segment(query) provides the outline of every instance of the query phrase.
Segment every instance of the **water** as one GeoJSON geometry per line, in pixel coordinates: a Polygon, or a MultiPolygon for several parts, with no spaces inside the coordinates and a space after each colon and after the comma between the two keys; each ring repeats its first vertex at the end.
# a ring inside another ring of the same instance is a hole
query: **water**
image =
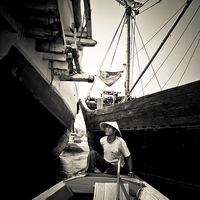
{"type": "Polygon", "coordinates": [[[60,156],[60,159],[66,164],[65,169],[70,175],[73,174],[78,171],[84,168],[85,166],[86,168],[87,157],[89,152],[76,152],[70,151],[72,152],[66,152],[64,150],[60,156]]]}
{"type": "Polygon", "coordinates": [[[82,151],[63,151],[59,157],[55,162],[55,168],[54,175],[57,180],[62,180],[70,177],[76,172],[86,167],[87,161],[87,157],[89,153],[89,148],[87,143],[83,143],[79,144],[73,144],[76,145],[82,149],[84,150],[82,151]]]}

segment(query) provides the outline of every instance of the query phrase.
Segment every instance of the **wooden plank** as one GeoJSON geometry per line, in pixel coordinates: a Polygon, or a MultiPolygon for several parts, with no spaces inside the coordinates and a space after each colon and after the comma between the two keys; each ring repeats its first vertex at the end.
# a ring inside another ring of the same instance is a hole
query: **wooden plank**
{"type": "Polygon", "coordinates": [[[60,78],[59,76],[60,81],[71,81],[84,82],[88,82],[92,83],[94,80],[94,76],[85,74],[81,74],[69,75],[61,74],[60,78]]]}
{"type": "Polygon", "coordinates": [[[52,200],[58,200],[56,199],[62,200],[66,200],[70,198],[70,197],[74,195],[73,194],[69,186],[66,186],[63,182],[59,182],[59,183],[55,185],[48,190],[47,190],[33,199],[34,200],[47,200],[45,199],[52,200]]]}
{"type": "Polygon", "coordinates": [[[121,188],[120,186],[120,200],[129,200],[130,199],[129,196],[129,184],[125,183],[127,184],[120,184],[121,188]]]}
{"type": "MultiPolygon", "coordinates": [[[[62,62],[54,61],[53,64],[53,69],[56,70],[60,70],[69,71],[68,68],[68,62],[62,62]]],[[[49,65],[50,70],[51,69],[51,65],[49,65]]]]}
{"type": "Polygon", "coordinates": [[[117,184],[115,183],[105,183],[105,184],[104,199],[107,200],[116,200],[116,194],[117,184]]]}
{"type": "Polygon", "coordinates": [[[57,61],[62,62],[66,62],[66,54],[60,54],[46,53],[44,51],[43,55],[43,59],[46,60],[57,61]]]}
{"type": "MultiPolygon", "coordinates": [[[[85,38],[86,40],[87,36],[87,32],[85,31],[82,32],[82,29],[81,31],[77,31],[76,33],[76,37],[78,38],[82,37],[80,38],[85,38]]],[[[63,31],[65,32],[65,36],[72,37],[74,37],[74,33],[68,28],[67,28],[63,31]]]]}
{"type": "Polygon", "coordinates": [[[103,183],[95,183],[94,199],[95,200],[104,200],[104,196],[105,184],[103,183]]]}
{"type": "MultiPolygon", "coordinates": [[[[90,46],[94,46],[98,43],[94,40],[93,39],[89,39],[81,38],[79,45],[80,43],[80,45],[89,47],[90,46]]],[[[69,37],[66,36],[65,39],[66,39],[66,43],[69,44],[74,44],[76,40],[77,44],[79,42],[79,38],[69,37]]]]}
{"type": "Polygon", "coordinates": [[[59,43],[55,43],[50,41],[38,39],[36,39],[36,47],[37,51],[45,52],[60,53],[64,53],[65,51],[65,47],[64,45],[59,43]]]}
{"type": "Polygon", "coordinates": [[[40,3],[33,3],[35,4],[29,3],[24,3],[24,5],[23,5],[25,9],[26,9],[39,12],[46,13],[53,15],[53,14],[56,15],[57,13],[57,5],[55,4],[46,3],[42,3],[38,2],[40,3]]]}
{"type": "Polygon", "coordinates": [[[45,28],[37,27],[27,26],[25,30],[25,33],[27,37],[39,38],[44,39],[50,39],[55,38],[55,40],[58,34],[59,34],[59,30],[43,29],[45,28]]]}
{"type": "MultiPolygon", "coordinates": [[[[116,105],[97,110],[91,112],[87,110],[87,116],[85,116],[86,123],[88,131],[94,131],[94,123],[100,123],[102,119],[107,120],[111,119],[118,121],[120,129],[127,130],[144,129],[148,128],[152,129],[159,128],[164,128],[189,126],[192,124],[199,124],[200,118],[200,104],[198,103],[200,100],[200,81],[192,83],[153,94],[149,95],[126,102],[119,105],[116,105]]],[[[97,131],[99,128],[99,126],[95,126],[97,131]]]]}
{"type": "Polygon", "coordinates": [[[86,18],[87,24],[87,28],[86,26],[87,30],[87,38],[92,38],[92,28],[91,15],[91,11],[90,0],[84,0],[84,6],[86,18]]]}
{"type": "Polygon", "coordinates": [[[60,15],[60,20],[62,32],[62,36],[63,42],[64,47],[66,47],[66,41],[65,37],[64,24],[63,13],[64,5],[64,1],[62,0],[58,0],[58,7],[60,15]]]}
{"type": "MultiPolygon", "coordinates": [[[[85,177],[74,179],[69,180],[71,179],[65,181],[67,185],[69,185],[74,193],[93,193],[94,191],[94,186],[96,182],[103,183],[116,183],[116,176],[109,175],[105,176],[107,174],[90,174],[90,175],[85,177]]],[[[129,194],[134,196],[137,192],[141,185],[138,180],[137,178],[130,178],[127,176],[123,176],[122,178],[122,182],[125,183],[127,182],[129,185],[129,194]]]]}

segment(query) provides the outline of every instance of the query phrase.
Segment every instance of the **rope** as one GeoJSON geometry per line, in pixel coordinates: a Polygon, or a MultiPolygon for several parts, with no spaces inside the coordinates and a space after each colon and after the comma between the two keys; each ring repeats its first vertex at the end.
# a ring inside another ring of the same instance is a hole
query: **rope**
{"type": "MultiPolygon", "coordinates": [[[[150,57],[149,56],[146,48],[144,44],[144,42],[142,38],[141,34],[137,25],[136,23],[136,27],[138,31],[141,41],[143,46],[148,59],[150,62],[150,57]]],[[[159,86],[160,90],[162,90],[160,83],[157,77],[154,69],[152,63],[150,65],[151,67],[157,82],[159,86]]]]}
{"type": "Polygon", "coordinates": [[[148,63],[146,67],[144,69],[140,76],[138,78],[134,85],[132,87],[130,91],[131,93],[132,91],[135,87],[148,68],[155,58],[167,40],[180,20],[188,8],[192,1],[193,0],[188,0],[186,4],[185,2],[185,5],[182,11],[179,15],[178,17],[172,26],[169,31],[166,35],[162,42],[155,53],[154,54],[151,59],[148,63]]]}
{"type": "MultiPolygon", "coordinates": [[[[126,14],[127,10],[125,10],[124,15],[123,15],[119,25],[116,31],[110,44],[106,52],[100,65],[95,76],[97,77],[99,73],[99,72],[103,65],[109,51],[111,47],[116,36],[119,29],[124,18],[126,14]]],[[[87,97],[89,96],[92,89],[96,81],[96,79],[95,79],[91,87],[88,92],[87,97]]]]}
{"type": "Polygon", "coordinates": [[[121,38],[122,33],[124,26],[125,22],[125,18],[124,17],[124,22],[122,26],[118,40],[116,46],[113,57],[111,63],[110,68],[109,66],[109,71],[110,71],[115,57],[118,46],[119,42],[121,38]]]}
{"type": "MultiPolygon", "coordinates": [[[[184,55],[179,63],[171,75],[166,82],[162,88],[162,90],[169,81],[175,72],[178,68],[185,57],[189,51],[190,49],[197,37],[200,32],[200,30],[195,37],[191,44],[184,55]]],[[[146,87],[150,82],[153,78],[154,76],[151,77],[151,78],[144,87],[145,90],[146,87]]],[[[161,65],[157,71],[156,72],[156,73],[160,70],[163,65],[161,65]]],[[[141,90],[138,94],[137,96],[143,91],[141,90]]]]}
{"type": "MultiPolygon", "coordinates": [[[[177,86],[179,86],[180,83],[185,73],[188,68],[189,65],[191,61],[198,46],[200,41],[200,39],[199,39],[197,44],[191,56],[189,61],[188,62],[186,67],[179,81],[177,86]]],[[[199,32],[198,33],[199,35],[199,32]]]]}
{"type": "MultiPolygon", "coordinates": [[[[159,68],[157,69],[156,73],[157,75],[157,72],[161,69],[163,65],[169,57],[170,56],[172,52],[175,48],[186,31],[194,18],[198,11],[200,7],[200,5],[197,9],[189,22],[181,35],[175,44],[172,49],[167,56],[159,68]]],[[[166,82],[163,86],[162,89],[164,88],[171,78],[180,65],[183,60],[187,54],[193,44],[197,37],[200,31],[199,31],[195,37],[191,44],[184,55],[179,63],[175,69],[166,82]]],[[[146,87],[150,82],[153,78],[155,76],[152,76],[150,80],[147,83],[144,88],[145,89],[146,87]]],[[[138,95],[143,91],[142,89],[138,95]]]]}
{"type": "MultiPolygon", "coordinates": [[[[137,53],[138,66],[139,70],[139,74],[141,74],[141,70],[140,66],[139,57],[137,53]]],[[[144,97],[144,89],[142,79],[139,81],[141,81],[141,85],[143,94],[144,97]]],[[[135,42],[135,47],[137,52],[137,47],[135,42]]]]}
{"type": "MultiPolygon", "coordinates": [[[[134,29],[134,35],[133,33],[134,36],[133,43],[134,44],[133,47],[133,55],[134,53],[134,46],[135,46],[136,53],[137,51],[137,46],[135,38],[135,33],[136,19],[136,15],[134,18],[134,28],[133,27],[133,22],[131,22],[132,28],[132,33],[134,29]]],[[[137,54],[137,58],[138,66],[139,74],[141,74],[141,71],[139,59],[139,55],[137,54]]],[[[143,89],[143,84],[142,79],[140,80],[142,89],[143,89]]],[[[134,70],[133,65],[134,67],[134,60],[133,58],[132,67],[134,70]]],[[[143,97],[144,95],[144,89],[143,91],[143,97]]],[[[134,72],[133,73],[134,75],[134,72]]]]}
{"type": "Polygon", "coordinates": [[[145,46],[160,32],[174,17],[175,16],[176,16],[178,12],[182,9],[185,4],[182,6],[181,7],[181,8],[177,10],[171,18],[157,31],[152,37],[152,38],[149,39],[142,48],[139,49],[136,53],[131,59],[139,53],[144,47],[145,46]]]}
{"type": "MultiPolygon", "coordinates": [[[[153,7],[157,4],[161,2],[163,0],[159,0],[159,1],[155,3],[141,12],[140,13],[140,14],[153,7]]],[[[148,1],[147,0],[147,2],[148,2],[148,1]]],[[[145,1],[145,3],[146,3],[146,2],[145,1]]]]}
{"type": "MultiPolygon", "coordinates": [[[[161,65],[157,71],[159,71],[159,70],[167,59],[174,49],[175,47],[178,43],[179,42],[183,35],[186,31],[194,18],[200,7],[200,6],[199,6],[194,14],[186,27],[176,43],[173,48],[165,59],[163,63],[161,65]]],[[[194,42],[195,41],[197,36],[198,36],[199,32],[198,32],[196,36],[192,42],[188,49],[181,60],[178,65],[173,72],[169,78],[163,86],[162,89],[164,88],[171,78],[175,72],[178,68],[184,58],[188,52],[194,42]]]]}

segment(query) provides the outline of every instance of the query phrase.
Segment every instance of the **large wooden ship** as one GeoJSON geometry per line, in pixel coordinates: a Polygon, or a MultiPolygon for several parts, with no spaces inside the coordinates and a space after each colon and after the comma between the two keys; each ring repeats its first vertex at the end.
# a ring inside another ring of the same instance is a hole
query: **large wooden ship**
{"type": "MultiPolygon", "coordinates": [[[[196,192],[200,193],[199,178],[199,167],[198,158],[200,150],[200,139],[199,135],[200,131],[200,81],[194,82],[137,98],[130,98],[130,94],[131,90],[129,86],[129,77],[126,80],[125,97],[126,101],[112,105],[105,104],[101,100],[101,105],[97,106],[95,102],[91,102],[87,99],[80,100],[80,105],[84,117],[87,130],[88,142],[90,149],[96,150],[102,154],[102,149],[99,142],[100,138],[104,136],[104,132],[101,131],[99,124],[104,121],[117,121],[123,136],[132,154],[134,167],[134,172],[149,180],[156,181],[157,186],[165,185],[166,189],[172,187],[174,191],[183,191],[189,196],[196,192]]],[[[179,16],[161,44],[141,74],[139,78],[144,74],[146,69],[150,64],[160,50],[182,16],[192,1],[187,1],[185,6],[179,16]]],[[[127,26],[129,26],[129,22],[132,11],[136,12],[133,7],[124,4],[126,7],[127,26]]],[[[130,42],[127,40],[127,53],[130,54],[130,42]]],[[[130,66],[130,55],[127,55],[127,66],[130,66]]],[[[128,35],[127,38],[130,39],[130,26],[127,30],[128,35]]],[[[130,72],[126,72],[129,76],[130,72]]]]}
{"type": "Polygon", "coordinates": [[[81,63],[84,47],[96,46],[96,41],[92,39],[91,14],[90,1],[86,0],[82,1],[78,0],[32,0],[6,1],[2,0],[0,4],[0,50],[1,84],[2,88],[1,92],[2,118],[2,129],[6,129],[2,139],[6,146],[3,154],[7,157],[2,161],[6,163],[8,174],[12,174],[12,179],[19,180],[24,183],[30,180],[30,185],[24,185],[22,191],[19,185],[16,187],[15,198],[22,197],[26,199],[34,196],[51,185],[52,169],[52,159],[57,158],[67,144],[69,138],[69,134],[73,131],[74,123],[77,112],[77,106],[79,91],[79,83],[73,81],[92,81],[93,77],[82,73],[81,67],[81,63]]]}

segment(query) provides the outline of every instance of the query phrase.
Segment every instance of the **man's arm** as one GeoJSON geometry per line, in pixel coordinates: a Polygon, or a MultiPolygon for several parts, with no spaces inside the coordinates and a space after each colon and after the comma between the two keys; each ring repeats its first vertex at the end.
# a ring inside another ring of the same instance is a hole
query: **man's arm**
{"type": "Polygon", "coordinates": [[[133,171],[132,173],[133,169],[132,159],[131,155],[127,157],[126,158],[127,162],[129,170],[129,171],[128,175],[132,177],[133,175],[134,177],[133,171]]]}

